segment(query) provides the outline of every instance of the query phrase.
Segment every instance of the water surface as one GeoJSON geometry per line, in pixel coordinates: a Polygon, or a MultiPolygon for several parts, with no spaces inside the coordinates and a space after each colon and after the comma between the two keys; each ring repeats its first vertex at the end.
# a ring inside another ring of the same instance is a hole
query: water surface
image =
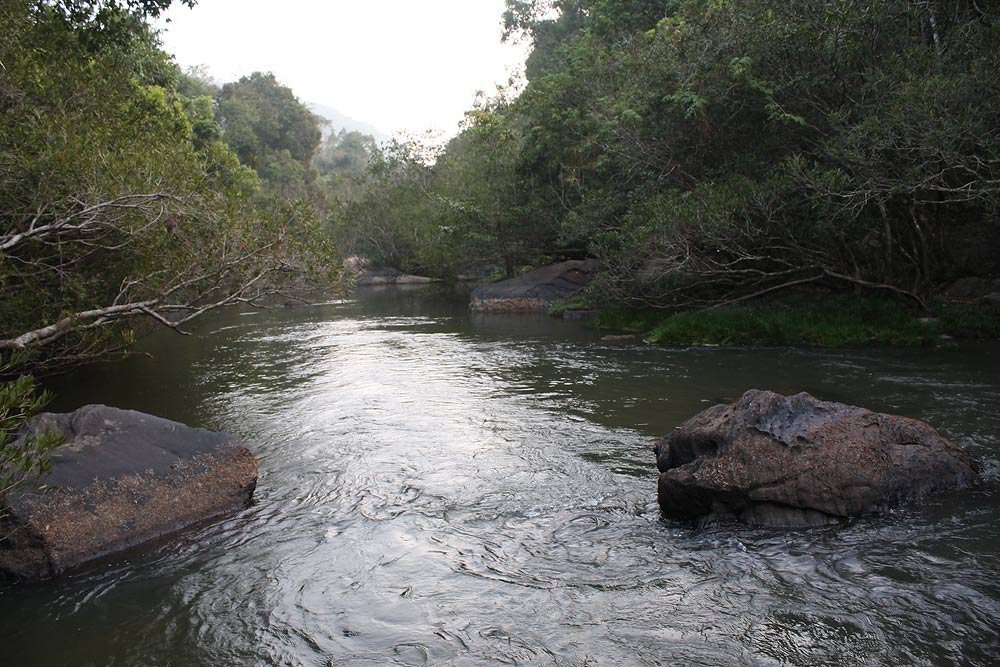
{"type": "Polygon", "coordinates": [[[952,351],[825,351],[777,349],[664,349],[606,346],[584,325],[530,316],[469,316],[455,302],[385,289],[323,307],[225,313],[202,322],[188,339],[164,331],[144,342],[145,356],[80,371],[53,383],[60,410],[98,401],[239,435],[261,460],[261,478],[254,505],[234,515],[40,584],[0,586],[0,633],[6,664],[47,666],[352,665],[993,665],[1000,663],[1000,483],[1000,347],[987,345],[952,351]],[[816,530],[782,531],[665,521],[656,506],[652,440],[712,403],[733,399],[751,387],[812,394],[924,419],[971,450],[986,469],[986,483],[881,517],[816,530]]]}

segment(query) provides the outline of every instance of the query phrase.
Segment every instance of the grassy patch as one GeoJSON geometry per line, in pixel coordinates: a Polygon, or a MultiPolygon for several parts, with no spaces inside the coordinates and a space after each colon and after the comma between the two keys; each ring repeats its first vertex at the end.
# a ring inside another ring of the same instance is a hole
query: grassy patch
{"type": "Polygon", "coordinates": [[[793,345],[827,347],[896,346],[905,347],[950,345],[948,338],[1000,339],[1000,308],[956,304],[936,304],[929,319],[906,304],[888,299],[829,297],[821,300],[755,303],[708,310],[686,311],[666,314],[661,311],[612,311],[602,314],[597,324],[603,328],[644,332],[649,342],[666,345],[719,345],[740,346],[763,345],[793,345]]]}
{"type": "Polygon", "coordinates": [[[561,318],[566,310],[587,310],[593,307],[590,301],[583,295],[577,295],[555,303],[549,308],[548,313],[549,316],[561,318]]]}
{"type": "Polygon", "coordinates": [[[991,306],[954,303],[939,303],[933,305],[931,309],[934,316],[939,319],[941,328],[946,333],[957,338],[988,340],[1000,340],[1000,308],[991,306]]]}
{"type": "Polygon", "coordinates": [[[603,329],[633,333],[647,333],[669,316],[667,311],[652,308],[642,309],[618,307],[611,307],[606,309],[602,309],[596,320],[596,327],[603,329]]]}

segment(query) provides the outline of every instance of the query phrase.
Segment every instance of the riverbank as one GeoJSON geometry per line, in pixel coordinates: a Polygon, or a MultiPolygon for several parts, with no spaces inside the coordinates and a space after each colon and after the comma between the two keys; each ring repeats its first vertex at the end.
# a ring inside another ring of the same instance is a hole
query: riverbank
{"type": "MultiPolygon", "coordinates": [[[[777,301],[767,301],[696,310],[678,310],[640,309],[615,306],[601,308],[594,324],[601,329],[639,334],[647,343],[676,346],[707,345],[734,346],[768,345],[841,348],[875,346],[910,347],[945,347],[955,345],[957,340],[1000,340],[1000,306],[937,301],[929,305],[930,313],[923,313],[907,304],[886,298],[835,296],[825,296],[819,299],[802,297],[777,301]]],[[[586,308],[595,306],[578,297],[555,305],[549,313],[560,317],[565,310],[586,308]]]]}

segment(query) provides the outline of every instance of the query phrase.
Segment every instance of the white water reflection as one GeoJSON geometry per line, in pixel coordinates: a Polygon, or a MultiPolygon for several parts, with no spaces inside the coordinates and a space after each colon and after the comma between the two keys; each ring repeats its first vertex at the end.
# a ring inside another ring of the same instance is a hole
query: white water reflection
{"type": "Polygon", "coordinates": [[[733,398],[751,386],[816,394],[929,419],[995,467],[1000,436],[1000,355],[953,352],[827,352],[784,350],[664,350],[594,345],[598,335],[574,324],[535,318],[469,318],[453,306],[389,295],[379,300],[208,321],[200,338],[150,340],[155,357],[84,372],[57,387],[63,402],[104,401],[242,435],[260,458],[262,474],[256,504],[237,515],[47,584],[0,588],[0,617],[13,664],[41,665],[498,665],[994,665],[998,656],[1000,503],[995,482],[878,518],[813,531],[789,532],[663,522],[656,507],[652,439],[713,402],[733,398]]]}

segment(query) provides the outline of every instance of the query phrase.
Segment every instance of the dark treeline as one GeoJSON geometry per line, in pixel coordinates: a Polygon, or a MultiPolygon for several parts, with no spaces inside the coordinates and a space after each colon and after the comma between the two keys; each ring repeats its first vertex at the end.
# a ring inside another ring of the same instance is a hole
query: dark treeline
{"type": "Polygon", "coordinates": [[[506,37],[532,42],[525,87],[482,100],[432,166],[404,146],[375,160],[365,192],[355,198],[337,234],[341,246],[379,261],[448,276],[479,262],[509,272],[556,257],[587,253],[600,259],[604,270],[594,295],[614,302],[661,307],[720,304],[810,287],[879,293],[923,305],[937,283],[964,270],[984,270],[959,250],[996,236],[1000,178],[1000,13],[993,2],[916,0],[775,2],[710,0],[507,0],[506,37]]]}

